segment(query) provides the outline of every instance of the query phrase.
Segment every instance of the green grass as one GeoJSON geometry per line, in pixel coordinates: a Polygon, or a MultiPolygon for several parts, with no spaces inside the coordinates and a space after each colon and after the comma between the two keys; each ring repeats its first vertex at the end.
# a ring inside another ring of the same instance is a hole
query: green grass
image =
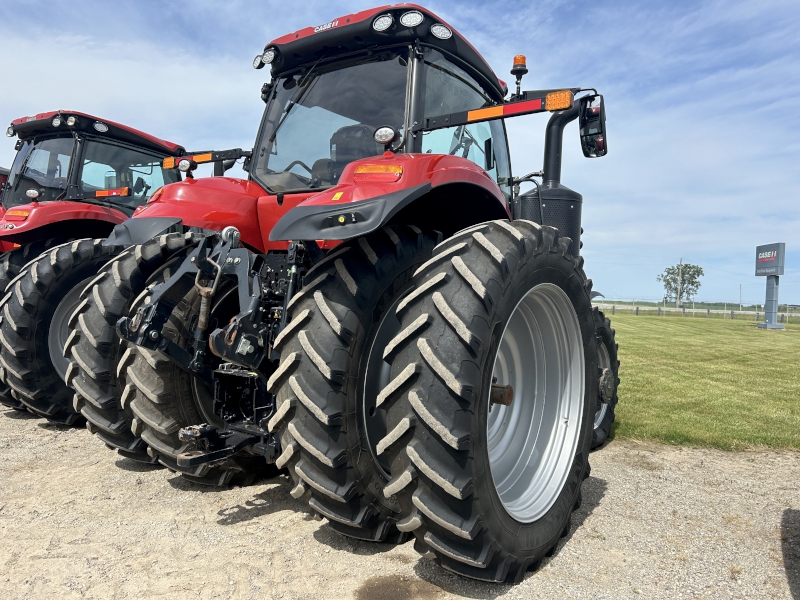
{"type": "Polygon", "coordinates": [[[792,324],[784,331],[759,330],[753,321],[637,316],[617,314],[611,317],[619,345],[620,371],[619,403],[613,433],[614,439],[637,439],[692,446],[708,446],[731,450],[759,447],[788,448],[800,449],[800,326],[792,324]]]}

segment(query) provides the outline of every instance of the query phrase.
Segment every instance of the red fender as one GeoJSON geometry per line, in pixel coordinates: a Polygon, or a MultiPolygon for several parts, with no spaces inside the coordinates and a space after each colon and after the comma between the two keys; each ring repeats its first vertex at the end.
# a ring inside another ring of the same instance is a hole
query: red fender
{"type": "Polygon", "coordinates": [[[129,217],[122,212],[113,208],[80,202],[70,201],[49,201],[47,202],[34,202],[26,205],[16,206],[4,212],[0,221],[0,241],[15,243],[27,242],[34,238],[36,230],[45,227],[57,225],[68,229],[67,221],[102,221],[110,224],[109,230],[115,225],[124,221],[129,217]]]}
{"type": "Polygon", "coordinates": [[[496,182],[480,167],[468,159],[449,155],[417,154],[393,154],[388,152],[380,156],[355,161],[346,166],[337,185],[310,197],[276,224],[270,235],[271,240],[351,238],[370,232],[387,223],[401,210],[417,199],[444,186],[456,184],[476,187],[486,194],[494,218],[510,218],[510,211],[506,199],[496,182]],[[366,165],[402,166],[402,174],[397,181],[370,181],[371,176],[356,173],[358,167],[366,165]]]}

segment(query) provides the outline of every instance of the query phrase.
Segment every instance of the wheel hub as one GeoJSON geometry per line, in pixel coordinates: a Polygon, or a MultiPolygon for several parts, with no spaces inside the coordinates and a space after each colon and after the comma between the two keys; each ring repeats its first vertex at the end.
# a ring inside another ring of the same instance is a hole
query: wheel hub
{"type": "Polygon", "coordinates": [[[607,404],[611,401],[616,389],[615,377],[614,379],[613,373],[610,368],[604,368],[599,381],[600,394],[603,402],[607,404]]]}

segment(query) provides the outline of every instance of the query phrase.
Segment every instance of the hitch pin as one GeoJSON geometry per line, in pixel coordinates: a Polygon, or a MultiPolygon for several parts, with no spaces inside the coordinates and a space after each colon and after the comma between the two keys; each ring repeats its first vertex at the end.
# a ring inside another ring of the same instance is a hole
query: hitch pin
{"type": "Polygon", "coordinates": [[[198,328],[203,332],[207,327],[211,304],[211,300],[216,292],[219,284],[222,270],[218,264],[210,258],[204,259],[216,269],[216,274],[213,283],[210,287],[201,285],[200,280],[202,271],[198,268],[198,270],[195,281],[195,285],[201,298],[200,312],[198,322],[198,328]]]}

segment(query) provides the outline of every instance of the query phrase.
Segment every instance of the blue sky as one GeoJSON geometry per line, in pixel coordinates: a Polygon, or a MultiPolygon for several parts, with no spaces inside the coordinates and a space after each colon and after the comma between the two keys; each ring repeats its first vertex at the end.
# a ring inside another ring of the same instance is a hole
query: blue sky
{"type": "MultiPolygon", "coordinates": [[[[593,85],[606,96],[610,153],[603,159],[587,160],[581,155],[574,123],[565,131],[564,184],[584,194],[584,251],[587,273],[608,298],[659,298],[663,292],[655,276],[680,259],[702,265],[706,272],[698,299],[737,302],[741,283],[745,302],[764,302],[764,279],[753,277],[755,245],[779,241],[787,242],[787,274],[781,279],[781,302],[800,304],[800,117],[795,98],[800,94],[800,9],[798,1],[616,2],[531,1],[527,2],[430,2],[425,5],[459,30],[480,50],[501,78],[507,79],[513,54],[527,54],[530,72],[523,81],[526,89],[593,85]]],[[[268,72],[252,70],[251,59],[268,41],[282,34],[372,6],[372,2],[252,2],[58,1],[4,0],[0,6],[0,71],[4,80],[0,100],[0,122],[55,108],[73,108],[120,121],[194,148],[252,147],[263,106],[258,92],[268,72]]],[[[545,116],[518,117],[507,122],[515,174],[541,168],[545,116]]],[[[13,157],[13,141],[0,145],[0,165],[9,166],[13,157]]]]}

